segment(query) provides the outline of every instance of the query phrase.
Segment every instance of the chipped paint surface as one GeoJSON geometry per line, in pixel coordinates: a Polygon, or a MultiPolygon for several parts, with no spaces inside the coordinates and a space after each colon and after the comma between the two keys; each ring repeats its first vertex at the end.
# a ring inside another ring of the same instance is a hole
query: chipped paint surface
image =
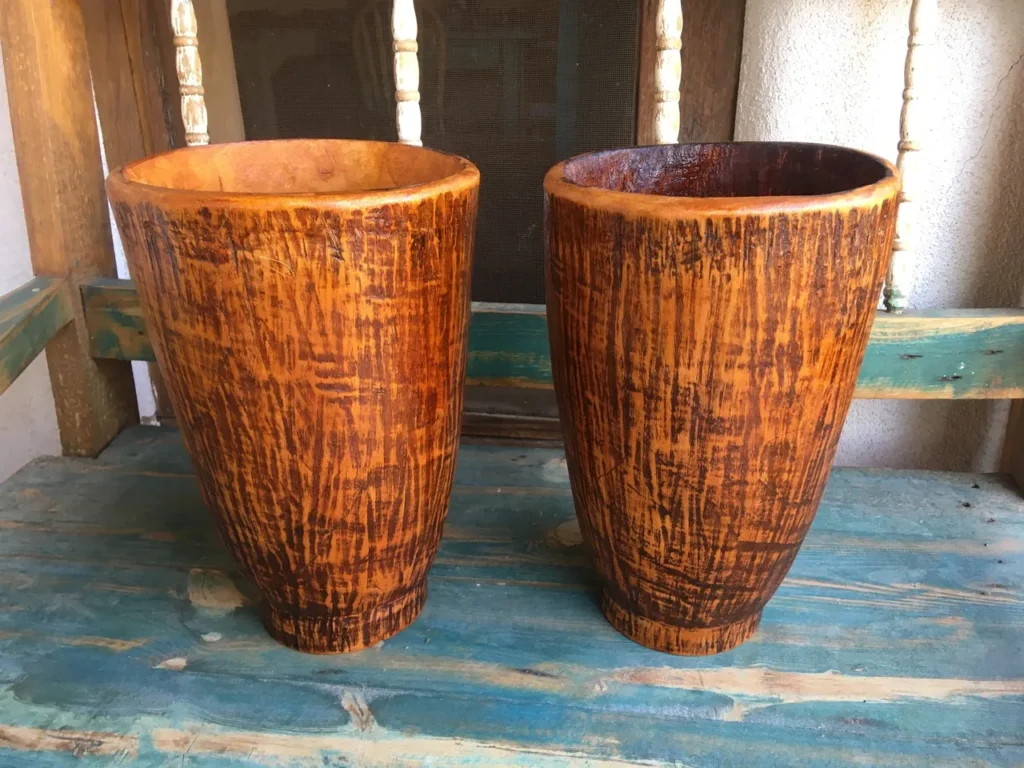
{"type": "Polygon", "coordinates": [[[589,768],[620,768],[624,766],[656,765],[652,762],[592,757],[585,753],[550,749],[522,749],[510,744],[490,743],[471,739],[400,736],[396,734],[379,735],[374,738],[342,735],[320,736],[300,734],[273,734],[257,732],[194,732],[161,728],[151,733],[152,742],[157,751],[170,755],[190,754],[239,755],[269,762],[275,759],[307,758],[318,763],[334,754],[359,766],[375,767],[472,764],[552,768],[580,761],[589,768]]]}
{"type": "Polygon", "coordinates": [[[58,752],[67,753],[76,758],[91,756],[113,756],[133,758],[138,755],[138,740],[135,736],[91,731],[77,731],[65,729],[54,730],[39,728],[0,725],[0,748],[34,752],[58,752]]]}
{"type": "Polygon", "coordinates": [[[969,696],[987,698],[1024,696],[1024,679],[1002,680],[970,680],[935,678],[884,677],[844,675],[834,671],[818,673],[795,673],[762,668],[726,668],[697,670],[665,668],[620,670],[612,676],[616,682],[643,685],[706,691],[750,699],[773,699],[786,703],[821,702],[865,702],[888,703],[904,699],[940,701],[969,696]]]}
{"type": "Polygon", "coordinates": [[[431,575],[426,609],[408,629],[371,650],[339,656],[307,656],[284,649],[268,637],[201,500],[178,435],[161,427],[124,432],[98,460],[45,459],[32,464],[0,488],[0,675],[0,766],[88,763],[216,768],[350,765],[517,766],[521,767],[659,765],[827,768],[836,764],[896,768],[1024,765],[1020,733],[1024,712],[1024,560],[1009,553],[1024,547],[1024,498],[999,477],[836,470],[805,546],[753,639],[726,655],[696,659],[661,655],[624,640],[603,620],[595,598],[599,588],[578,534],[567,481],[543,469],[561,456],[554,450],[462,445],[446,535],[431,575]]]}
{"type": "Polygon", "coordinates": [[[156,669],[162,669],[176,671],[180,671],[185,669],[188,663],[186,658],[180,657],[173,657],[165,660],[156,665],[156,669]]]}
{"type": "Polygon", "coordinates": [[[188,585],[188,599],[196,607],[215,615],[222,615],[230,612],[242,606],[245,602],[245,598],[227,575],[219,571],[197,568],[192,568],[189,574],[188,585]]]}

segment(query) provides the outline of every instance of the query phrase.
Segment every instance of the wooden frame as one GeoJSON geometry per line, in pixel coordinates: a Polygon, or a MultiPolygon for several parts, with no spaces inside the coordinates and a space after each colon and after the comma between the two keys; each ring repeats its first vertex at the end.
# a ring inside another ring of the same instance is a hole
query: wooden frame
{"type": "MultiPolygon", "coordinates": [[[[18,167],[34,273],[59,282],[58,291],[77,290],[78,283],[102,275],[114,275],[115,263],[90,82],[89,62],[83,17],[78,2],[41,3],[36,0],[7,0],[0,16],[0,36],[18,167]]],[[[2,368],[11,372],[31,361],[30,352],[45,342],[63,453],[93,457],[126,426],[139,420],[131,368],[128,362],[91,358],[81,302],[71,301],[72,323],[54,322],[28,346],[6,337],[2,368]]],[[[13,330],[39,330],[37,323],[16,321],[13,330]]],[[[35,315],[47,317],[45,305],[35,315]]]]}
{"type": "MultiPolygon", "coordinates": [[[[5,387],[47,342],[65,453],[94,455],[121,427],[137,418],[127,361],[153,359],[132,282],[113,279],[112,250],[100,178],[97,137],[91,121],[91,104],[80,84],[87,79],[85,43],[87,37],[107,155],[115,165],[183,143],[186,135],[176,113],[181,104],[173,90],[181,50],[197,43],[184,0],[176,0],[176,12],[183,13],[176,42],[169,34],[166,0],[81,0],[84,19],[74,2],[48,4],[11,0],[0,24],[34,265],[40,278],[0,299],[0,385],[5,387]],[[74,153],[68,157],[49,127],[59,113],[81,127],[74,153]],[[69,65],[56,69],[48,64],[45,49],[67,49],[69,65]],[[61,174],[75,167],[71,189],[61,174]]],[[[924,399],[1016,399],[1006,445],[1003,468],[1024,476],[1024,310],[958,310],[877,317],[857,390],[857,397],[924,399]]],[[[688,17],[678,39],[672,0],[642,0],[638,139],[669,140],[674,116],[662,113],[675,65],[676,39],[682,40],[681,139],[731,137],[731,112],[687,101],[693,79],[729,85],[738,70],[743,0],[688,2],[688,17]],[[691,38],[726,51],[700,75],[700,61],[689,59],[691,38]],[[709,39],[716,28],[732,42],[731,46],[709,39]]],[[[475,304],[473,312],[468,380],[472,385],[547,388],[551,385],[544,309],[536,305],[475,304]]],[[[919,53],[934,33],[934,0],[916,0],[913,6],[900,156],[912,179],[918,150],[914,120],[919,53]]],[[[197,55],[186,52],[184,78],[192,96],[202,98],[197,55]]],[[[913,216],[903,218],[904,253],[910,240],[906,230],[913,216]]],[[[187,114],[198,115],[194,98],[185,103],[187,114]]],[[[399,18],[403,41],[415,39],[399,18]]],[[[192,140],[204,133],[193,121],[192,140]]],[[[223,90],[230,97],[230,77],[223,90]]]]}

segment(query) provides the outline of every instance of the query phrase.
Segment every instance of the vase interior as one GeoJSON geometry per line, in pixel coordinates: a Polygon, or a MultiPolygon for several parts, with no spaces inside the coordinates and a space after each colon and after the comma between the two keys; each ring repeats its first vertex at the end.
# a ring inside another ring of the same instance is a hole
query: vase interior
{"type": "Polygon", "coordinates": [[[223,193],[230,195],[340,195],[404,189],[442,181],[465,170],[469,164],[459,157],[419,147],[383,142],[336,140],[283,140],[248,142],[185,148],[142,160],[125,167],[123,177],[130,182],[186,192],[223,193]]]}
{"type": "Polygon", "coordinates": [[[583,155],[564,163],[563,180],[578,186],[619,192],[676,197],[701,198],[811,197],[843,193],[874,185],[892,176],[892,170],[885,162],[871,155],[840,147],[807,144],[735,143],[662,145],[614,150],[583,155]]]}

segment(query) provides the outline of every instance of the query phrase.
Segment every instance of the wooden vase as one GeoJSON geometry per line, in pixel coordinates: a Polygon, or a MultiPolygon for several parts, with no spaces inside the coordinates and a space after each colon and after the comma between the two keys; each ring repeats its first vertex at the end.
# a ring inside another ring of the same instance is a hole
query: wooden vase
{"type": "Polygon", "coordinates": [[[546,176],[548,317],[554,377],[573,493],[582,532],[603,583],[602,610],[616,629],[641,644],[670,653],[699,655],[721,652],[740,644],[757,629],[763,609],[787,573],[816,513],[850,403],[892,249],[899,182],[897,170],[883,160],[843,148],[777,142],[644,147],[584,155],[556,166],[546,176]]]}
{"type": "Polygon", "coordinates": [[[425,602],[427,572],[437,551],[451,491],[461,419],[470,302],[468,297],[480,173],[468,160],[421,148],[379,142],[303,140],[242,143],[182,149],[134,163],[110,175],[107,186],[152,343],[204,495],[228,547],[261,592],[264,626],[281,643],[306,652],[344,652],[367,647],[398,632],[414,620],[425,602]]]}

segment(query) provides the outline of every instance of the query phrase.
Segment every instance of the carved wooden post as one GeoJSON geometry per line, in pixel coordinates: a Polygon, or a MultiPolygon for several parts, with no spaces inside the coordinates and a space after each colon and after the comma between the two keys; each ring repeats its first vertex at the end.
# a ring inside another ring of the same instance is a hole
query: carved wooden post
{"type": "Polygon", "coordinates": [[[655,107],[655,139],[657,144],[670,144],[678,142],[680,126],[680,90],[682,67],[681,54],[683,21],[681,0],[658,0],[656,19],[657,50],[654,75],[655,107]]]}
{"type": "Polygon", "coordinates": [[[177,72],[181,97],[181,108],[188,146],[209,144],[208,119],[202,82],[202,69],[198,49],[197,22],[192,0],[171,0],[171,20],[176,51],[177,72]]]}
{"type": "Polygon", "coordinates": [[[913,0],[910,17],[910,33],[905,68],[905,85],[901,118],[898,164],[903,176],[903,191],[901,195],[894,252],[884,291],[884,301],[886,310],[899,313],[907,307],[912,286],[914,268],[913,257],[914,236],[918,215],[918,197],[922,190],[919,170],[920,156],[920,139],[925,117],[919,102],[922,96],[920,75],[927,67],[929,50],[934,43],[938,17],[938,0],[913,0]]]}
{"type": "Polygon", "coordinates": [[[394,50],[394,67],[396,90],[396,118],[398,138],[401,143],[421,146],[422,119],[420,107],[418,49],[417,36],[418,30],[414,4],[414,0],[393,0],[392,31],[394,50]]]}

